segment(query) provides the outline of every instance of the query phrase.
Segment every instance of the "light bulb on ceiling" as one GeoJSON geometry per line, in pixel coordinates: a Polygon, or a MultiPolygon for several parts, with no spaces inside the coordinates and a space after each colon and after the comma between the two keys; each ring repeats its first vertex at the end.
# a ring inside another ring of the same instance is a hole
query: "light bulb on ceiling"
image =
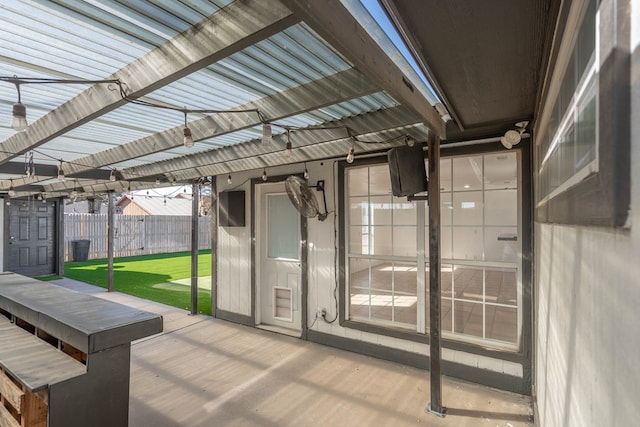
{"type": "Polygon", "coordinates": [[[10,186],[8,192],[8,196],[11,197],[16,197],[16,192],[15,192],[12,180],[11,178],[10,182],[10,186]]]}
{"type": "Polygon", "coordinates": [[[116,170],[114,169],[112,170],[111,170],[109,179],[111,182],[115,182],[117,178],[116,174],[116,170]]]}
{"type": "Polygon", "coordinates": [[[267,173],[265,168],[263,171],[262,177],[261,177],[263,181],[267,181],[268,178],[267,173]]]}
{"type": "Polygon", "coordinates": [[[5,204],[8,206],[12,205],[11,204],[10,198],[6,198],[5,200],[5,204]]]}
{"type": "Polygon", "coordinates": [[[355,152],[355,150],[353,146],[349,149],[346,159],[346,162],[350,164],[354,162],[355,152]]]}
{"type": "Polygon", "coordinates": [[[155,181],[155,185],[160,185],[160,179],[158,176],[155,181]]]}
{"type": "Polygon", "coordinates": [[[232,178],[230,174],[229,173],[227,180],[227,184],[231,185],[232,183],[232,178]]]}
{"type": "Polygon", "coordinates": [[[307,180],[309,179],[309,173],[306,166],[306,162],[305,165],[305,166],[303,174],[304,179],[307,180]]]}
{"type": "Polygon", "coordinates": [[[58,167],[58,172],[57,179],[61,181],[64,181],[65,179],[65,175],[62,164],[62,160],[60,160],[58,167]]]}
{"type": "Polygon", "coordinates": [[[185,147],[189,148],[193,147],[194,143],[191,131],[189,127],[187,125],[187,114],[188,113],[184,112],[185,120],[183,132],[183,143],[185,147]]]}
{"type": "Polygon", "coordinates": [[[415,140],[410,136],[406,136],[405,141],[407,145],[407,146],[412,147],[415,145],[415,140]]]}
{"type": "Polygon", "coordinates": [[[291,157],[292,155],[292,146],[291,141],[287,141],[286,145],[286,149],[285,154],[287,157],[291,157]]]}
{"type": "Polygon", "coordinates": [[[268,144],[272,142],[272,129],[271,124],[267,123],[263,123],[262,128],[262,136],[261,140],[262,144],[268,144]]]}
{"type": "Polygon", "coordinates": [[[11,125],[12,128],[17,131],[23,131],[27,128],[28,124],[26,117],[26,107],[20,102],[13,104],[13,115],[11,125]]]}

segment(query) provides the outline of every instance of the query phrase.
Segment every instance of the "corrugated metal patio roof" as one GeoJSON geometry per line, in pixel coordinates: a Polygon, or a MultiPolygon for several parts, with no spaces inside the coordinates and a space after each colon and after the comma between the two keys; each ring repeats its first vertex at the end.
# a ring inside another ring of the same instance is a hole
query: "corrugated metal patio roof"
{"type": "MultiPolygon", "coordinates": [[[[368,36],[341,2],[334,0],[324,5],[332,15],[318,16],[304,1],[248,0],[224,1],[202,0],[123,2],[112,0],[60,0],[44,2],[31,0],[3,2],[0,6],[0,76],[76,79],[119,79],[130,98],[170,106],[178,110],[151,108],[123,100],[116,84],[21,84],[20,91],[30,125],[25,132],[15,132],[10,126],[12,104],[18,101],[15,85],[0,81],[0,195],[13,186],[20,196],[43,191],[54,197],[80,187],[87,192],[121,191],[131,188],[144,188],[160,177],[163,182],[189,182],[200,177],[332,157],[342,157],[353,143],[358,152],[377,151],[402,142],[404,134],[420,140],[426,139],[426,124],[442,134],[443,127],[422,82],[414,75],[406,76],[387,55],[368,36]],[[241,113],[189,113],[187,117],[196,145],[188,149],[181,144],[184,115],[180,110],[260,110],[241,113]],[[273,123],[274,143],[260,144],[263,118],[273,123]],[[22,166],[24,154],[33,153],[36,177],[26,177],[22,166]],[[283,126],[296,129],[291,134],[293,156],[283,156],[286,140],[283,126]],[[303,133],[297,128],[328,126],[337,128],[303,133]],[[61,160],[68,179],[57,180],[57,166],[61,160]],[[107,176],[115,168],[121,181],[110,182],[107,176]],[[354,142],[351,136],[379,144],[354,142]]],[[[352,10],[363,11],[354,0],[346,0],[352,10]]]]}

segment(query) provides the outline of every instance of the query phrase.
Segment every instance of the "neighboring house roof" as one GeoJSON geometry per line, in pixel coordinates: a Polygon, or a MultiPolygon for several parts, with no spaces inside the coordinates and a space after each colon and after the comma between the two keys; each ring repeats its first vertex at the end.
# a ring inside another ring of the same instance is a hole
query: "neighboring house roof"
{"type": "Polygon", "coordinates": [[[192,212],[192,202],[190,199],[178,198],[174,198],[152,197],[148,198],[144,196],[134,196],[132,200],[130,195],[126,195],[116,202],[116,206],[120,206],[124,207],[131,203],[136,205],[150,215],[174,215],[191,216],[192,212]]]}

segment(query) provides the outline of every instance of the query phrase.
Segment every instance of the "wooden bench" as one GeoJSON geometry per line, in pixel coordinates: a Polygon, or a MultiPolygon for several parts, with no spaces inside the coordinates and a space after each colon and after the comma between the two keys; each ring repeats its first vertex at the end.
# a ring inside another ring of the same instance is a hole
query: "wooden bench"
{"type": "Polygon", "coordinates": [[[0,278],[0,427],[26,426],[47,427],[100,426],[111,427],[126,426],[128,422],[129,392],[130,342],[162,331],[162,317],[158,315],[69,290],[12,273],[1,273],[0,278]]]}

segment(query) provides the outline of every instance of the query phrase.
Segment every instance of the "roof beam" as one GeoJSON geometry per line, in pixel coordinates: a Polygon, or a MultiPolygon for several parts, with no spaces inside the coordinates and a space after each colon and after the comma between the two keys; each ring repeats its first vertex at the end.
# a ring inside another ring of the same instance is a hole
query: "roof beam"
{"type": "MultiPolygon", "coordinates": [[[[283,30],[299,21],[285,6],[275,2],[265,2],[261,0],[236,0],[189,29],[113,74],[108,79],[119,79],[125,84],[130,97],[138,98],[204,67],[216,62],[283,30]]],[[[119,91],[111,90],[105,84],[96,84],[33,123],[23,132],[18,132],[0,144],[0,165],[14,157],[43,144],[75,128],[123,105],[126,101],[121,98],[119,91]]]]}
{"type": "MultiPolygon", "coordinates": [[[[165,160],[121,170],[120,172],[124,180],[147,176],[170,175],[178,180],[192,179],[197,177],[212,175],[212,173],[202,173],[208,165],[223,165],[222,173],[236,172],[240,169],[223,168],[231,162],[248,158],[254,158],[255,166],[247,166],[243,170],[266,166],[262,161],[266,156],[273,154],[284,158],[285,135],[274,136],[272,144],[262,144],[259,139],[221,148],[192,154],[169,160],[165,160]]],[[[421,121],[405,107],[397,106],[364,114],[341,120],[326,122],[326,127],[349,127],[352,131],[352,135],[367,135],[416,124],[421,121]]],[[[345,138],[347,134],[346,129],[320,129],[292,131],[291,136],[292,144],[294,148],[309,146],[323,142],[345,138]]],[[[310,161],[314,158],[307,158],[300,161],[310,161]]],[[[418,139],[422,135],[413,135],[418,139]]],[[[284,164],[291,162],[287,158],[284,164]]],[[[212,170],[220,170],[217,166],[212,170]]]]}
{"type": "Polygon", "coordinates": [[[310,27],[357,67],[383,90],[399,102],[410,109],[423,120],[427,127],[442,139],[446,139],[445,125],[434,107],[412,86],[407,78],[343,5],[339,0],[281,0],[284,4],[305,22],[310,27]]]}
{"type": "MultiPolygon", "coordinates": [[[[379,90],[361,73],[355,69],[349,69],[318,80],[292,88],[241,106],[236,109],[241,110],[258,109],[269,120],[276,120],[317,109],[330,105],[371,94],[379,90]]],[[[66,176],[74,176],[92,169],[163,151],[182,146],[183,132],[183,124],[162,132],[133,141],[126,144],[83,157],[65,165],[66,176]]],[[[259,125],[261,121],[256,113],[223,113],[213,114],[189,123],[194,141],[198,141],[259,125]]]]}

